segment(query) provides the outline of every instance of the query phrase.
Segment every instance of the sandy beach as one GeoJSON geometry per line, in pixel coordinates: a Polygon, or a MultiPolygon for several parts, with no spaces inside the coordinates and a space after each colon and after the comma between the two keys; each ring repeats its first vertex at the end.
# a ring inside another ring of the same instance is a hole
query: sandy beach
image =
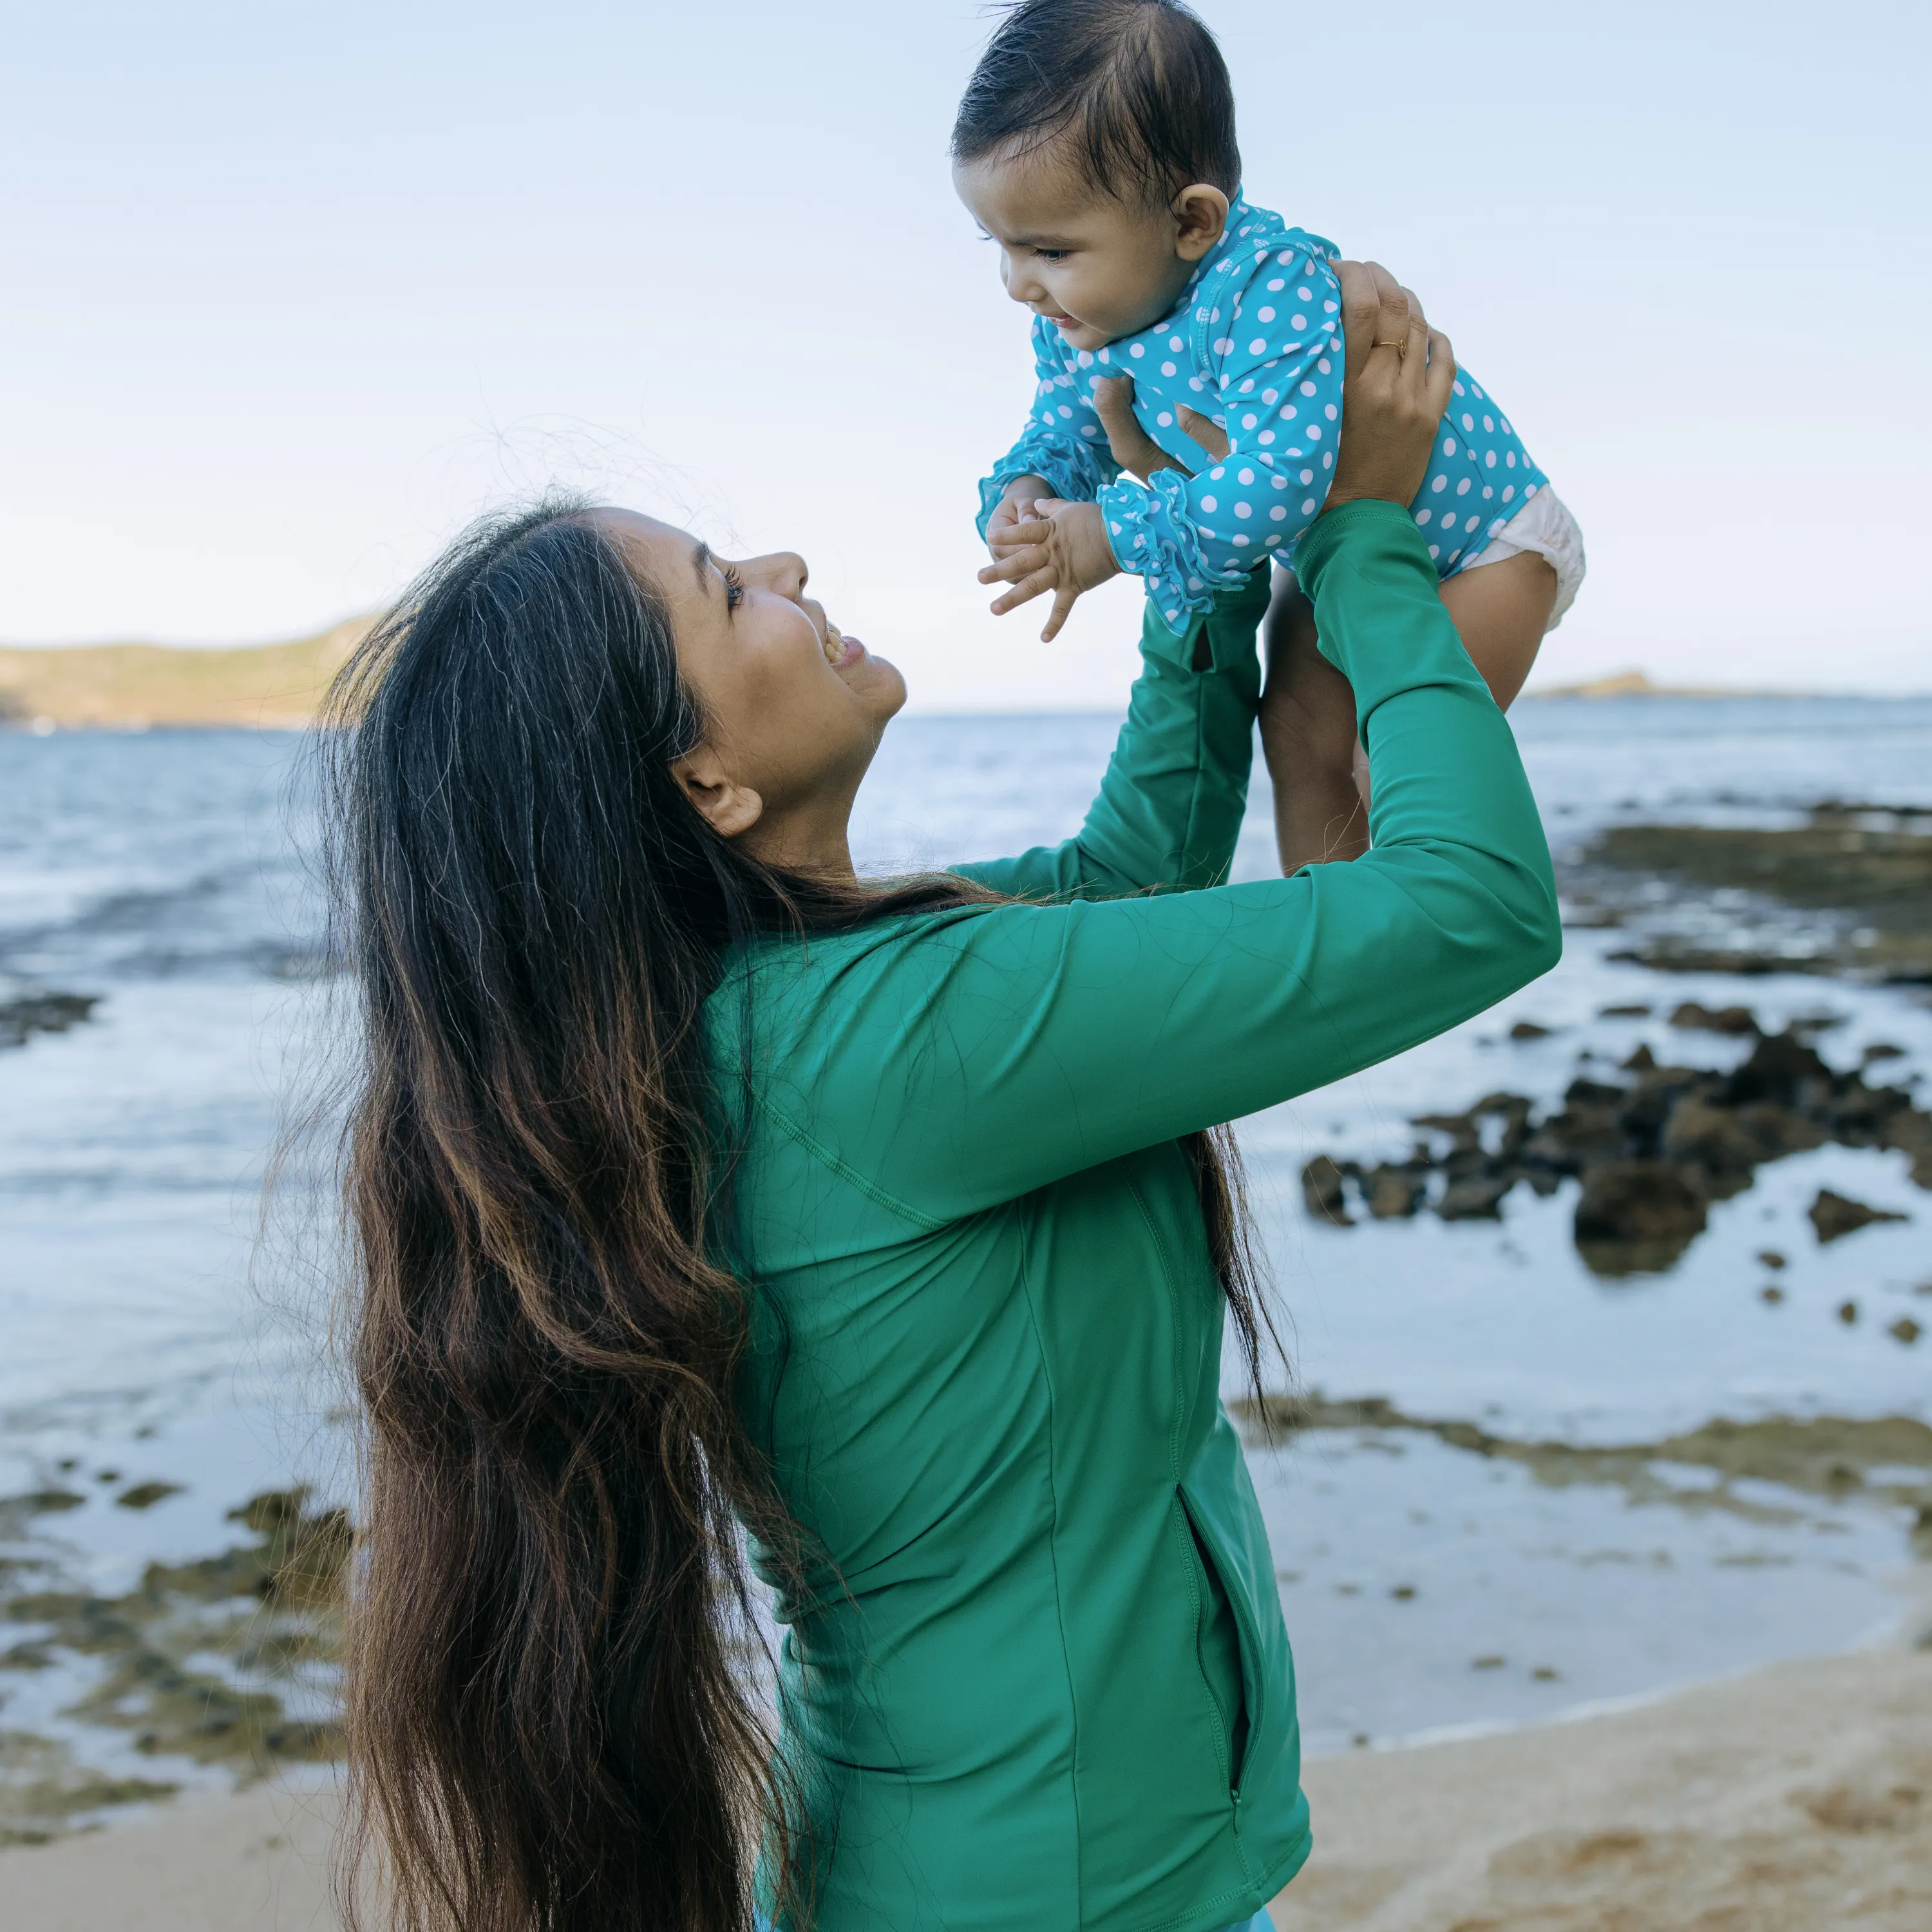
{"type": "MultiPolygon", "coordinates": [[[[1316,1761],[1307,1770],[1318,1848],[1306,1872],[1273,1910],[1279,1932],[1918,1932],[1932,1923],[1932,1650],[1887,1648],[1776,1666],[1617,1713],[1485,1738],[1316,1761]]],[[[261,1789],[228,1801],[181,1803],[110,1831],[0,1855],[0,1927],[16,1932],[301,1932],[330,1925],[326,1866],[335,1808],[327,1791],[261,1789]]]]}

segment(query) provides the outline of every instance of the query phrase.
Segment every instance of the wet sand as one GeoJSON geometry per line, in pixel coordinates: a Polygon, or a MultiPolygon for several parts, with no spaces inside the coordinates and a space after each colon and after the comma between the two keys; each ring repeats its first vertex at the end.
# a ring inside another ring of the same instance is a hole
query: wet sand
{"type": "MultiPolygon", "coordinates": [[[[1774,1666],[1612,1714],[1473,1740],[1318,1760],[1306,1769],[1318,1835],[1314,1860],[1274,1910],[1279,1932],[1919,1932],[1932,1922],[1932,1651],[1886,1649],[1774,1666]]],[[[106,1832],[0,1854],[0,1927],[16,1932],[307,1932],[330,1924],[326,1864],[334,1807],[327,1792],[260,1790],[226,1801],[184,1801],[106,1832]]]]}
{"type": "Polygon", "coordinates": [[[1932,1652],[1886,1650],[1774,1666],[1615,1714],[1462,1742],[1317,1761],[1306,1768],[1318,1845],[1310,1864],[1274,1910],[1279,1932],[1921,1932],[1932,1922],[1932,1652]]]}

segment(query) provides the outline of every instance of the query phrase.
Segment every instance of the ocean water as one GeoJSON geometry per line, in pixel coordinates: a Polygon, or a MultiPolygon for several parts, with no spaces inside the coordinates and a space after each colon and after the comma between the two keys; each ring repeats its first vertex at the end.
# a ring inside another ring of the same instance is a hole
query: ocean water
{"type": "MultiPolygon", "coordinates": [[[[318,976],[314,814],[294,737],[276,734],[0,734],[0,981],[99,994],[92,1022],[0,1054],[0,1497],[57,1483],[92,1498],[38,1529],[95,1588],[124,1588],[148,1559],[200,1556],[232,1539],[224,1514],[256,1490],[305,1480],[322,1496],[349,1493],[347,1439],[327,1349],[326,1203],[298,1162],[261,1240],[260,1185],[278,1128],[328,1036],[330,985],[318,976]],[[146,1480],[181,1486],[146,1511],[112,1499],[146,1480]]],[[[1840,1065],[1881,1040],[1904,1050],[1889,1079],[1932,1070],[1932,1015],[1922,993],[1807,976],[1662,976],[1609,958],[1626,936],[1576,928],[1558,969],[1496,1010],[1396,1060],[1243,1124],[1255,1202],[1299,1384],[1525,1438],[1644,1443],[1720,1416],[1932,1414],[1932,1342],[1903,1347],[1886,1324],[1914,1307],[1932,1328],[1932,1199],[1911,1186],[1900,1156],[1831,1148],[1766,1167],[1669,1274],[1606,1283],[1584,1270],[1569,1242],[1570,1190],[1541,1202],[1516,1190],[1500,1223],[1403,1222],[1335,1230],[1306,1218],[1298,1174],[1312,1153],[1402,1154],[1411,1117],[1504,1088],[1552,1100],[1589,1054],[1616,1061],[1646,1040],[1660,1058],[1724,1064],[1740,1046],[1664,1024],[1678,999],[1753,1004],[1768,1027],[1796,1016],[1832,1021],[1820,1045],[1840,1065]],[[1821,1249],[1802,1216],[1820,1184],[1911,1216],[1821,1249]],[[1766,1246],[1790,1254],[1778,1308],[1758,1299],[1766,1246]],[[1604,1020],[1602,1006],[1642,1004],[1652,1016],[1604,1020]],[[1508,1036],[1526,1018],[1550,1030],[1528,1044],[1508,1036]]],[[[1250,1454],[1274,1546],[1312,1748],[1536,1719],[1875,1634],[1904,1612],[1904,1513],[1661,1468],[1648,1484],[1563,1484],[1411,1430],[1316,1431],[1250,1454]]],[[[1932,805],[1932,701],[1648,701],[1522,705],[1517,734],[1559,854],[1620,819],[1778,824],[1824,797],[1932,805]]],[[[900,720],[862,797],[855,844],[880,872],[1020,848],[1073,830],[1104,766],[1115,721],[1082,716],[900,720]]],[[[52,1720],[54,1689],[0,1685],[0,1727],[52,1720]]],[[[1238,877],[1273,869],[1264,790],[1242,837],[1238,877]]]]}

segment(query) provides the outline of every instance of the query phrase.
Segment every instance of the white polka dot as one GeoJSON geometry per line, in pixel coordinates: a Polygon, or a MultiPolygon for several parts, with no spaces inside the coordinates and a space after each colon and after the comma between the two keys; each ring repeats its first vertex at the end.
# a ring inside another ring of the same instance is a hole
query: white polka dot
{"type": "Polygon", "coordinates": [[[1418,526],[1426,526],[1431,520],[1432,512],[1426,508],[1414,513],[1414,520],[1418,526]]]}
{"type": "Polygon", "coordinates": [[[1296,290],[1298,298],[1304,302],[1311,302],[1312,298],[1312,290],[1305,286],[1296,290]]]}
{"type": "Polygon", "coordinates": [[[1260,432],[1257,438],[1258,443],[1265,446],[1272,444],[1275,439],[1275,432],[1271,430],[1266,430],[1260,432]]]}
{"type": "Polygon", "coordinates": [[[1325,452],[1322,453],[1322,460],[1324,468],[1332,467],[1334,461],[1334,456],[1333,452],[1325,452]]]}
{"type": "Polygon", "coordinates": [[[1480,520],[1478,515],[1471,515],[1466,520],[1465,527],[1466,530],[1472,531],[1478,527],[1480,520]]]}
{"type": "Polygon", "coordinates": [[[1323,306],[1324,311],[1331,314],[1338,312],[1339,304],[1331,300],[1324,302],[1323,306]]]}
{"type": "Polygon", "coordinates": [[[1484,392],[1480,390],[1480,386],[1472,382],[1471,386],[1472,392],[1478,400],[1485,400],[1484,392]]]}
{"type": "Polygon", "coordinates": [[[1454,456],[1456,448],[1456,439],[1452,436],[1446,436],[1442,442],[1442,454],[1446,456],[1454,456]]]}
{"type": "Polygon", "coordinates": [[[1264,547],[1271,548],[1279,544],[1282,539],[1276,535],[1271,535],[1265,538],[1264,547]]]}
{"type": "Polygon", "coordinates": [[[1505,458],[1505,466],[1512,469],[1516,466],[1516,459],[1515,453],[1512,451],[1507,453],[1505,458]]]}
{"type": "Polygon", "coordinates": [[[1257,310],[1257,320],[1264,323],[1271,322],[1275,319],[1276,311],[1271,306],[1265,306],[1257,310]]]}
{"type": "Polygon", "coordinates": [[[1270,292],[1280,291],[1286,285],[1283,278],[1277,278],[1270,280],[1265,284],[1266,289],[1270,292]]]}
{"type": "Polygon", "coordinates": [[[1160,372],[1163,376],[1172,377],[1177,373],[1177,366],[1171,361],[1162,362],[1160,366],[1160,372]]]}
{"type": "Polygon", "coordinates": [[[1169,338],[1168,346],[1172,351],[1179,352],[1184,347],[1184,339],[1177,335],[1169,338]]]}
{"type": "Polygon", "coordinates": [[[1286,520],[1288,512],[1285,506],[1276,505],[1270,508],[1269,513],[1270,519],[1276,522],[1286,520]]]}
{"type": "Polygon", "coordinates": [[[1209,320],[1214,322],[1219,322],[1221,318],[1221,312],[1217,308],[1210,311],[1209,320]]]}
{"type": "Polygon", "coordinates": [[[1215,512],[1218,507],[1217,500],[1211,496],[1204,496],[1201,500],[1202,508],[1207,512],[1211,513],[1215,512]]]}
{"type": "Polygon", "coordinates": [[[1524,485],[1523,495],[1526,500],[1537,494],[1539,486],[1533,483],[1524,485]]]}
{"type": "Polygon", "coordinates": [[[1461,418],[1462,427],[1466,430],[1472,430],[1474,426],[1474,419],[1472,416],[1466,412],[1461,418]]]}
{"type": "Polygon", "coordinates": [[[1515,434],[1507,418],[1499,418],[1502,430],[1508,434],[1512,435],[1515,434]]]}
{"type": "Polygon", "coordinates": [[[1304,514],[1312,514],[1316,508],[1316,501],[1312,496],[1304,500],[1301,508],[1304,514]]]}
{"type": "Polygon", "coordinates": [[[1311,440],[1319,440],[1323,433],[1320,426],[1314,424],[1305,426],[1304,434],[1311,440]]]}
{"type": "Polygon", "coordinates": [[[1452,565],[1458,560],[1462,554],[1460,548],[1450,551],[1448,561],[1452,565]]]}
{"type": "Polygon", "coordinates": [[[1465,477],[1457,484],[1456,494],[1460,496],[1466,495],[1472,486],[1471,480],[1465,477]]]}
{"type": "Polygon", "coordinates": [[[1331,373],[1332,365],[1327,358],[1324,357],[1318,360],[1316,365],[1318,372],[1324,375],[1331,373]]]}
{"type": "Polygon", "coordinates": [[[1439,545],[1431,544],[1428,547],[1430,556],[1432,560],[1439,558],[1440,554],[1439,545]]]}
{"type": "Polygon", "coordinates": [[[1511,500],[1515,493],[1514,485],[1506,485],[1502,494],[1502,500],[1506,503],[1511,500]]]}
{"type": "Polygon", "coordinates": [[[1097,436],[1099,433],[1096,426],[1090,424],[1082,424],[1081,428],[1081,434],[1086,437],[1093,438],[1097,436]]]}
{"type": "Polygon", "coordinates": [[[1282,265],[1292,265],[1295,259],[1292,250],[1282,250],[1276,256],[1277,262],[1282,265]]]}
{"type": "Polygon", "coordinates": [[[1486,453],[1485,458],[1486,466],[1492,469],[1496,466],[1496,453],[1492,448],[1486,453]]]}
{"type": "Polygon", "coordinates": [[[1482,495],[1485,500],[1492,499],[1496,494],[1492,487],[1485,485],[1482,491],[1482,495]]]}
{"type": "Polygon", "coordinates": [[[1300,473],[1299,480],[1304,484],[1312,483],[1314,479],[1314,472],[1311,470],[1304,470],[1300,473]]]}
{"type": "Polygon", "coordinates": [[[1122,525],[1118,522],[1110,520],[1109,528],[1113,534],[1118,535],[1122,534],[1122,525]]]}
{"type": "Polygon", "coordinates": [[[1195,576],[1190,576],[1186,580],[1188,589],[1191,591],[1198,591],[1203,587],[1203,580],[1195,576]]]}
{"type": "MultiPolygon", "coordinates": [[[[1225,478],[1226,472],[1224,466],[1217,466],[1209,472],[1210,480],[1219,481],[1225,478]]],[[[1208,506],[1210,509],[1213,506],[1211,503],[1208,506]]]]}
{"type": "Polygon", "coordinates": [[[1188,380],[1190,388],[1198,392],[1204,390],[1204,383],[1199,376],[1190,376],[1188,380]]]}
{"type": "Polygon", "coordinates": [[[1296,405],[1291,404],[1284,406],[1280,412],[1280,418],[1283,420],[1293,420],[1298,416],[1298,410],[1296,405]]]}
{"type": "MultiPolygon", "coordinates": [[[[1297,314],[1291,320],[1291,326],[1298,330],[1305,328],[1307,326],[1307,317],[1303,314],[1297,314]]],[[[1284,344],[1284,353],[1293,345],[1284,344]]]]}
{"type": "Polygon", "coordinates": [[[1244,380],[1238,387],[1237,393],[1245,394],[1252,392],[1256,386],[1252,377],[1244,380]]]}
{"type": "Polygon", "coordinates": [[[1168,412],[1162,412],[1158,415],[1156,419],[1157,426],[1165,427],[1171,426],[1174,421],[1173,415],[1168,412]]]}
{"type": "Polygon", "coordinates": [[[1231,541],[1236,547],[1247,547],[1250,543],[1251,539],[1244,534],[1235,533],[1232,538],[1231,541]]]}
{"type": "MultiPolygon", "coordinates": [[[[1270,478],[1272,486],[1279,490],[1287,488],[1287,478],[1277,474],[1270,478]]],[[[1312,472],[1304,472],[1302,479],[1304,482],[1312,480],[1312,472]]]]}
{"type": "Polygon", "coordinates": [[[1257,356],[1264,353],[1267,346],[1264,339],[1256,338],[1249,345],[1249,354],[1257,356]]]}
{"type": "Polygon", "coordinates": [[[1252,506],[1244,501],[1238,500],[1234,506],[1234,514],[1238,518],[1246,520],[1252,517],[1252,506]]]}
{"type": "Polygon", "coordinates": [[[1253,429],[1256,425],[1258,419],[1254,414],[1250,413],[1244,416],[1241,420],[1244,429],[1253,429]]]}
{"type": "Polygon", "coordinates": [[[1330,404],[1325,406],[1324,412],[1327,418],[1330,421],[1336,420],[1339,412],[1336,405],[1330,404]]]}
{"type": "Polygon", "coordinates": [[[1270,388],[1264,390],[1262,393],[1262,399],[1264,403],[1272,406],[1279,399],[1279,392],[1270,388]]]}
{"type": "Polygon", "coordinates": [[[1131,357],[1136,358],[1144,357],[1146,352],[1144,345],[1138,341],[1130,345],[1129,353],[1131,357]]]}
{"type": "Polygon", "coordinates": [[[1058,415],[1062,418],[1070,419],[1072,413],[1071,408],[1065,405],[1060,405],[1058,408],[1058,415]]]}
{"type": "Polygon", "coordinates": [[[1486,413],[1483,418],[1484,428],[1486,433],[1493,433],[1495,428],[1493,419],[1486,413]]]}
{"type": "Polygon", "coordinates": [[[1211,344],[1214,352],[1219,355],[1225,355],[1231,352],[1234,346],[1231,338],[1224,337],[1216,338],[1211,344]]]}
{"type": "Polygon", "coordinates": [[[1430,487],[1432,493],[1439,494],[1447,488],[1448,480],[1446,477],[1439,475],[1432,480],[1430,487]]]}
{"type": "Polygon", "coordinates": [[[1306,396],[1312,396],[1317,393],[1316,385],[1311,381],[1304,380],[1299,386],[1300,393],[1306,396]]]}
{"type": "Polygon", "coordinates": [[[1452,384],[1454,394],[1460,397],[1466,394],[1464,386],[1460,380],[1456,380],[1452,384]]]}
{"type": "Polygon", "coordinates": [[[1085,368],[1091,366],[1095,360],[1091,352],[1083,350],[1078,352],[1076,360],[1078,367],[1085,368]]]}
{"type": "Polygon", "coordinates": [[[1251,484],[1255,480],[1255,472],[1251,469],[1244,467],[1238,472],[1238,481],[1243,484],[1251,484]]]}

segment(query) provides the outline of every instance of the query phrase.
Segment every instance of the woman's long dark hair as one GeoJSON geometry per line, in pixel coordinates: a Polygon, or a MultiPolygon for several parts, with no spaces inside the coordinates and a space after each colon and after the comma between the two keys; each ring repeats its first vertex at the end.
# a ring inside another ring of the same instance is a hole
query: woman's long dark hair
{"type": "MultiPolygon", "coordinates": [[[[782,1922],[809,1924],[812,1856],[745,1652],[753,1623],[741,1530],[798,1573],[798,1535],[734,1407],[752,1288],[721,1263],[712,1235],[733,1155],[736,1102],[706,1051],[701,1018],[727,948],[761,932],[829,931],[894,912],[971,904],[986,895],[952,877],[872,890],[779,874],[713,833],[670,772],[704,731],[660,599],[580,506],[551,504],[479,526],[435,565],[356,653],[332,693],[324,742],[332,798],[336,894],[364,1023],[348,1139],[347,1191],[356,1271],[351,1347],[368,1426],[365,1495],[349,1654],[352,1858],[376,1851],[392,1922],[412,1932],[747,1932],[753,1862],[763,1850],[782,1922]]],[[[1209,1136],[1191,1142],[1210,1242],[1252,1372],[1260,1331],[1237,1196],[1209,1136]]]]}

